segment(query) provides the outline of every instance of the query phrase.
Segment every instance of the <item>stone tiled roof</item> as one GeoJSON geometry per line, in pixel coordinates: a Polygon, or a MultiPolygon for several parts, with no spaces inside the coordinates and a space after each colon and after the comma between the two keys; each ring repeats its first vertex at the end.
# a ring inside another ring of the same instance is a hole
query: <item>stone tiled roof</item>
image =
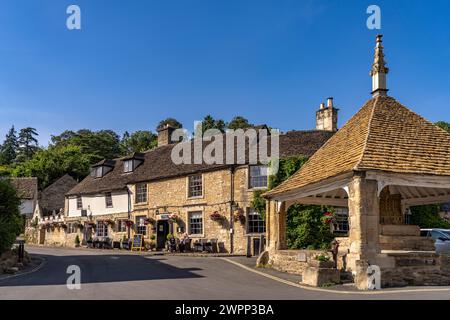
{"type": "MultiPolygon", "coordinates": [[[[171,154],[175,144],[159,147],[144,153],[145,158],[144,162],[131,173],[123,173],[123,160],[130,157],[115,159],[115,165],[112,171],[101,178],[94,178],[89,176],[67,193],[67,195],[84,194],[106,192],[116,190],[125,190],[127,184],[148,181],[170,178],[187,175],[198,172],[217,170],[230,167],[230,165],[224,164],[176,164],[171,161],[171,154]]],[[[326,142],[334,133],[326,131],[312,130],[310,131],[291,131],[280,135],[280,157],[286,157],[296,155],[301,155],[310,156],[326,142]]]]}
{"type": "Polygon", "coordinates": [[[28,199],[26,200],[37,198],[38,188],[38,181],[36,177],[21,177],[19,178],[11,178],[10,181],[12,185],[16,190],[17,194],[20,199],[28,199]]]}
{"type": "Polygon", "coordinates": [[[316,152],[302,168],[286,181],[264,195],[269,197],[306,186],[344,173],[354,171],[380,170],[387,172],[415,174],[450,175],[450,134],[410,110],[398,102],[394,98],[380,96],[370,100],[331,138],[316,152]]]}
{"type": "Polygon", "coordinates": [[[53,212],[54,211],[59,212],[60,208],[64,208],[65,197],[65,193],[72,189],[77,185],[77,181],[70,176],[71,175],[66,174],[60,178],[43,190],[40,194],[39,200],[39,204],[44,213],[44,214],[53,212]]]}

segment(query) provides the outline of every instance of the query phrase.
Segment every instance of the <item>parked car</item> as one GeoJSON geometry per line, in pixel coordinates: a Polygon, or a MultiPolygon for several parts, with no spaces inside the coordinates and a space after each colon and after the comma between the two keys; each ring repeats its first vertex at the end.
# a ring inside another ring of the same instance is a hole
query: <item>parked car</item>
{"type": "Polygon", "coordinates": [[[437,252],[441,252],[450,253],[450,230],[446,229],[421,229],[421,236],[426,237],[431,237],[435,242],[436,253],[437,252]]]}

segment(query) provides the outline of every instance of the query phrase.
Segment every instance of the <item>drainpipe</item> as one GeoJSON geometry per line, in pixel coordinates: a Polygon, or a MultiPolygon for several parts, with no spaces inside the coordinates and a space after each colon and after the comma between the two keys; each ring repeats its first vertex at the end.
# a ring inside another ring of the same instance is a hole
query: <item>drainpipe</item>
{"type": "Polygon", "coordinates": [[[233,212],[234,202],[234,178],[235,168],[233,165],[230,169],[230,180],[231,178],[230,185],[230,231],[233,230],[230,234],[230,253],[232,254],[234,251],[234,231],[235,233],[234,226],[234,216],[233,212]]]}
{"type": "MultiPolygon", "coordinates": [[[[127,187],[128,201],[128,220],[131,220],[131,193],[129,188],[127,185],[126,189],[127,187]]],[[[130,228],[128,225],[127,230],[127,236],[129,240],[130,238],[130,228]]]]}

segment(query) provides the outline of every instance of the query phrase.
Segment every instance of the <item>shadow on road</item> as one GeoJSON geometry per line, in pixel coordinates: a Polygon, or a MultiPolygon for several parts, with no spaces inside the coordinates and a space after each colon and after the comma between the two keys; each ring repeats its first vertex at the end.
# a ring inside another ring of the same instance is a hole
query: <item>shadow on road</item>
{"type": "Polygon", "coordinates": [[[34,254],[31,256],[45,259],[45,265],[39,270],[29,274],[8,279],[0,280],[0,287],[19,286],[65,285],[70,274],[66,273],[68,266],[73,265],[79,266],[81,271],[81,284],[150,280],[173,279],[200,278],[204,277],[193,272],[203,270],[199,268],[179,268],[163,262],[166,259],[148,259],[141,256],[127,255],[86,255],[58,256],[38,254],[34,254]]]}

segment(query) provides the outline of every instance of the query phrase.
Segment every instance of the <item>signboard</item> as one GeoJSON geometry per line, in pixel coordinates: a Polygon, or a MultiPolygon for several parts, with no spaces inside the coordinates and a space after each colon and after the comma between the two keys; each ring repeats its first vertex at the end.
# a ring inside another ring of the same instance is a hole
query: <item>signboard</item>
{"type": "Polygon", "coordinates": [[[141,234],[135,234],[133,238],[133,240],[131,250],[137,250],[142,251],[143,235],[141,234]]]}
{"type": "Polygon", "coordinates": [[[168,220],[169,218],[169,214],[161,214],[160,217],[161,220],[168,220]]]}

